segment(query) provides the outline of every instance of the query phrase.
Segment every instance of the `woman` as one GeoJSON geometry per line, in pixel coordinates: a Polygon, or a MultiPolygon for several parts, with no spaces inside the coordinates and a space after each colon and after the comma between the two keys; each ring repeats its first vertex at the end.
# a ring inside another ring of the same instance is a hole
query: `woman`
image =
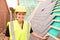
{"type": "MultiPolygon", "coordinates": [[[[15,10],[17,20],[14,20],[13,23],[14,27],[14,31],[15,39],[18,40],[27,40],[27,37],[28,39],[30,34],[31,34],[35,37],[41,40],[45,40],[46,38],[40,36],[33,32],[31,25],[26,21],[25,22],[24,18],[26,15],[26,10],[24,6],[18,6],[15,10]]],[[[5,35],[6,36],[4,40],[12,40],[11,27],[10,22],[8,22],[7,25],[7,29],[5,35]]]]}

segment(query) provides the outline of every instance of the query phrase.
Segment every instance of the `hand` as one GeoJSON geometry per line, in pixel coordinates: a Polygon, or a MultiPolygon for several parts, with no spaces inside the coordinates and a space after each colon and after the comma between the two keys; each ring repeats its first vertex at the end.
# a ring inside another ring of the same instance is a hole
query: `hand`
{"type": "Polygon", "coordinates": [[[47,36],[43,37],[43,40],[47,40],[49,36],[50,35],[45,35],[47,36]]]}
{"type": "Polygon", "coordinates": [[[46,38],[42,38],[41,40],[46,40],[46,38]]]}
{"type": "Polygon", "coordinates": [[[41,38],[43,37],[39,38],[39,40],[46,40],[46,38],[45,37],[41,38]]]}
{"type": "Polygon", "coordinates": [[[49,36],[50,35],[46,35],[46,36],[40,39],[41,40],[47,40],[49,36]]]}

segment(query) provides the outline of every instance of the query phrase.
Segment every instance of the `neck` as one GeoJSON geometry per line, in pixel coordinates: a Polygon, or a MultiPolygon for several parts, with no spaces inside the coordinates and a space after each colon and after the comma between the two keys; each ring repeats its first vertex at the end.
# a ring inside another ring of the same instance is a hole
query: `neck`
{"type": "Polygon", "coordinates": [[[24,22],[19,20],[18,19],[19,24],[22,24],[24,22]]]}

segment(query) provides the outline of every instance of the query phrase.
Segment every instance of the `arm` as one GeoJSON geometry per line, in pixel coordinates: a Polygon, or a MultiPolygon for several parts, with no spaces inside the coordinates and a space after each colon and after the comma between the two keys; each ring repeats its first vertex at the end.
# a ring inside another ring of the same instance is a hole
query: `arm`
{"type": "Polygon", "coordinates": [[[5,33],[5,37],[4,40],[9,40],[10,34],[9,35],[9,30],[8,26],[5,33]]]}
{"type": "Polygon", "coordinates": [[[42,37],[33,32],[31,33],[32,35],[33,36],[39,39],[42,39],[42,37]]]}
{"type": "Polygon", "coordinates": [[[32,27],[30,30],[30,34],[31,34],[35,37],[41,39],[42,37],[33,32],[32,27]]]}
{"type": "Polygon", "coordinates": [[[35,37],[41,40],[47,40],[48,35],[45,37],[40,37],[42,36],[35,34],[37,33],[32,32],[31,34],[35,37]]]}
{"type": "Polygon", "coordinates": [[[34,32],[33,31],[31,27],[30,31],[30,35],[31,34],[35,37],[41,40],[45,40],[50,36],[48,35],[44,36],[46,37],[40,37],[42,36],[38,35],[34,32]]]}

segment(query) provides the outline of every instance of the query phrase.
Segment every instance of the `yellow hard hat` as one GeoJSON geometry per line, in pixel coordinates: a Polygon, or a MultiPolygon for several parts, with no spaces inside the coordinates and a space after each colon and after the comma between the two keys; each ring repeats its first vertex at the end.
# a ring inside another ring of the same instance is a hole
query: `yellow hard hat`
{"type": "Polygon", "coordinates": [[[18,6],[17,6],[15,10],[15,14],[17,12],[26,12],[26,10],[25,6],[20,6],[22,5],[18,6]]]}

